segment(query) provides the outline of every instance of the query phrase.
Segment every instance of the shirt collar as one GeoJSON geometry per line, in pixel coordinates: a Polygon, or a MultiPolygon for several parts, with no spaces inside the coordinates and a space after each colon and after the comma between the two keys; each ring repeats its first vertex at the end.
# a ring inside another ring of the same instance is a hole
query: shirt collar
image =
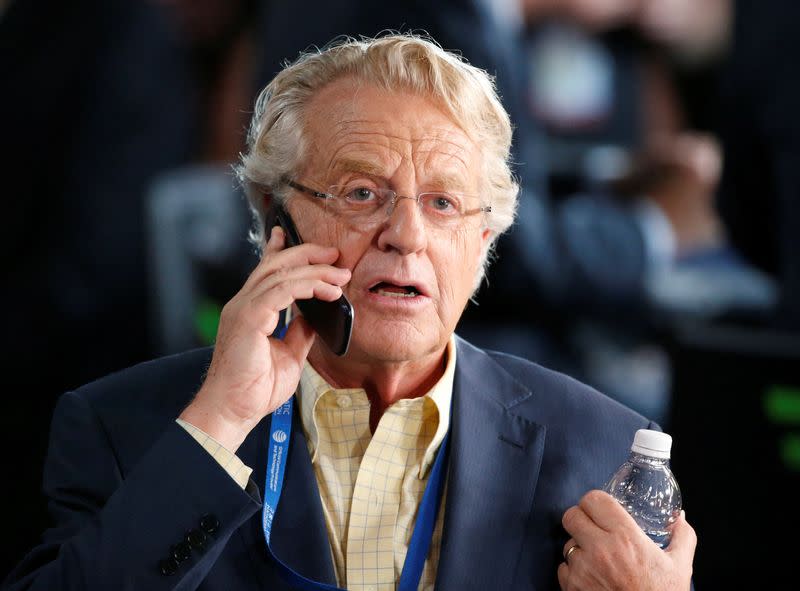
{"type": "MultiPolygon", "coordinates": [[[[423,478],[434,461],[439,447],[449,428],[450,413],[456,362],[456,351],[455,338],[452,334],[445,351],[446,359],[445,371],[439,380],[424,396],[431,400],[438,411],[438,424],[433,438],[428,446],[419,469],[419,478],[423,478]]],[[[314,408],[321,397],[329,392],[345,394],[364,393],[364,389],[334,389],[306,360],[300,379],[297,395],[301,418],[312,462],[316,462],[316,454],[318,447],[319,436],[314,415],[314,408]]]]}

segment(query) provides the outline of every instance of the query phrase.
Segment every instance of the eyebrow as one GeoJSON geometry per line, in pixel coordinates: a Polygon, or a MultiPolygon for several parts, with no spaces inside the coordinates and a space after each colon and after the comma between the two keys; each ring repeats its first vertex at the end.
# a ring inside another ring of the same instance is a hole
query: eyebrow
{"type": "Polygon", "coordinates": [[[431,178],[427,184],[437,188],[438,190],[447,191],[463,192],[465,190],[465,186],[462,177],[458,175],[444,173],[442,174],[438,174],[431,178]]]}
{"type": "Polygon", "coordinates": [[[359,173],[371,176],[383,178],[385,172],[383,168],[371,162],[363,160],[347,158],[344,158],[335,163],[334,170],[337,175],[347,173],[359,173]]]}
{"type": "MultiPolygon", "coordinates": [[[[364,160],[348,158],[343,158],[337,162],[334,168],[335,174],[338,175],[349,173],[357,173],[375,177],[385,180],[385,169],[380,166],[368,161],[364,160]]],[[[426,185],[433,187],[437,190],[447,191],[448,190],[463,192],[465,188],[462,177],[458,175],[444,173],[440,173],[430,178],[426,185]]]]}

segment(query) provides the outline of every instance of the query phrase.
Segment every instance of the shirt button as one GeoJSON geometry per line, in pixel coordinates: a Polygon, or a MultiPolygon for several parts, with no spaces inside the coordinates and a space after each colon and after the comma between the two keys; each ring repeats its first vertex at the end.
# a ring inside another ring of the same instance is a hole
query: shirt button
{"type": "Polygon", "coordinates": [[[340,408],[348,408],[352,405],[352,401],[350,397],[346,395],[341,395],[337,397],[337,403],[340,408]]]}

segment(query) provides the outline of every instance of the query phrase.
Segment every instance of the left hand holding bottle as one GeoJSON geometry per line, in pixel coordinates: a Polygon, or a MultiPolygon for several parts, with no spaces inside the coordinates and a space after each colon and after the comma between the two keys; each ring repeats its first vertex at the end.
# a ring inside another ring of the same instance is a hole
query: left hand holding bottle
{"type": "Polygon", "coordinates": [[[688,591],[691,587],[692,565],[697,539],[694,529],[686,521],[683,512],[671,527],[672,537],[670,545],[663,550],[645,535],[634,520],[614,498],[599,489],[584,494],[577,506],[570,507],[562,517],[563,527],[573,537],[565,544],[564,555],[569,558],[558,567],[558,580],[562,591],[603,590],[670,591],[688,591]]]}

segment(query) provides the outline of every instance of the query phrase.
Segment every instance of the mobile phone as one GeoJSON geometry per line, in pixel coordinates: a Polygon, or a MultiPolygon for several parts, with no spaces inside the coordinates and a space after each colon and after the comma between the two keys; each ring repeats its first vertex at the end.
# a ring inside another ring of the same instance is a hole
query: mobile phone
{"type": "MultiPolygon", "coordinates": [[[[354,317],[354,308],[343,294],[337,300],[330,302],[317,299],[296,300],[297,307],[311,326],[334,353],[339,356],[345,355],[349,347],[354,317]]],[[[286,247],[296,246],[302,244],[302,240],[290,216],[282,204],[274,204],[266,216],[265,225],[267,237],[273,227],[278,225],[284,230],[286,247]]]]}

